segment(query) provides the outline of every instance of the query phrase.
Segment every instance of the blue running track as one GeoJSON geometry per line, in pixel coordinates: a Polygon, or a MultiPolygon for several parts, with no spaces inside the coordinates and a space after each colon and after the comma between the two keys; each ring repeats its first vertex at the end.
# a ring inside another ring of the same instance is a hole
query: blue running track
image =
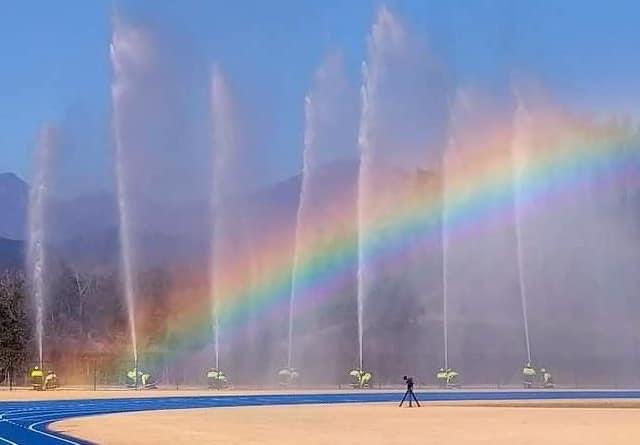
{"type": "MultiPolygon", "coordinates": [[[[352,403],[399,402],[403,393],[395,392],[354,392],[318,394],[244,395],[163,397],[38,401],[0,402],[0,445],[46,444],[88,444],[88,442],[50,431],[46,427],[53,422],[68,418],[105,414],[155,410],[273,405],[328,404],[352,403]]],[[[550,391],[452,391],[416,392],[420,401],[489,401],[512,400],[589,399],[640,399],[640,390],[607,390],[573,391],[554,390],[550,391]]]]}

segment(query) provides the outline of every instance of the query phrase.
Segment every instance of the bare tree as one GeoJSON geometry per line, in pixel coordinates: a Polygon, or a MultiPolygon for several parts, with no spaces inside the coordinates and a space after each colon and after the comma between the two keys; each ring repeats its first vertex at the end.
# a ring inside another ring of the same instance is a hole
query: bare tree
{"type": "Polygon", "coordinates": [[[4,271],[0,276],[0,366],[3,376],[10,376],[23,367],[28,358],[28,352],[32,337],[31,323],[27,314],[26,289],[24,275],[16,271],[4,271]]]}

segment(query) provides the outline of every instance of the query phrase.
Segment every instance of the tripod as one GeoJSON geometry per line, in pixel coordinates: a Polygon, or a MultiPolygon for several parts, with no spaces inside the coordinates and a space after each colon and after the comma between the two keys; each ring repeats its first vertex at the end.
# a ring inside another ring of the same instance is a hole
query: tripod
{"type": "Polygon", "coordinates": [[[402,400],[400,403],[399,407],[402,407],[405,401],[409,396],[409,407],[412,407],[412,401],[415,401],[417,406],[419,407],[421,406],[413,390],[414,383],[412,378],[408,378],[405,376],[404,380],[406,381],[407,387],[407,391],[406,391],[402,400]]]}

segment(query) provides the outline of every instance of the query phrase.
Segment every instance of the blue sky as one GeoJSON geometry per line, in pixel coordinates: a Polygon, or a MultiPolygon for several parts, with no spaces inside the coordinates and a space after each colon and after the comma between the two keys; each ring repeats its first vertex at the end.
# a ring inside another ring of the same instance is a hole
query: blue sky
{"type": "Polygon", "coordinates": [[[68,0],[60,2],[25,1],[4,3],[0,21],[0,171],[13,171],[24,177],[29,177],[32,148],[38,128],[48,120],[69,129],[79,148],[75,162],[90,171],[108,165],[109,85],[111,74],[108,55],[112,11],[116,8],[132,20],[148,23],[177,42],[171,50],[180,50],[181,45],[206,63],[218,61],[231,79],[259,134],[269,159],[270,176],[283,178],[299,169],[303,126],[303,99],[314,71],[328,51],[342,50],[354,85],[359,81],[360,66],[365,50],[365,39],[377,8],[384,3],[401,16],[421,39],[427,42],[458,84],[468,84],[496,92],[506,89],[512,74],[531,76],[539,80],[560,100],[568,105],[603,112],[629,113],[637,116],[640,91],[639,25],[640,4],[632,1],[500,1],[478,0],[436,1],[422,0],[402,1],[334,0],[312,1],[288,0],[258,1],[104,1],[68,0]]]}

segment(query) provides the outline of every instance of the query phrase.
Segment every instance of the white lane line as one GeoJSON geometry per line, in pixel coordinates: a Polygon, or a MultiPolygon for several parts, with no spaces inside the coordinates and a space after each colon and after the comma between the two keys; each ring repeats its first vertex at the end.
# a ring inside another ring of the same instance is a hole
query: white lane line
{"type": "Polygon", "coordinates": [[[67,416],[70,415],[70,417],[76,417],[81,416],[86,414],[88,416],[98,414],[108,414],[109,412],[101,411],[83,411],[71,412],[59,413],[63,415],[59,417],[58,413],[50,413],[38,415],[34,415],[11,419],[15,421],[20,422],[28,421],[45,417],[49,417],[53,421],[61,420],[66,419],[67,416]]]}
{"type": "Polygon", "coordinates": [[[69,440],[34,428],[37,426],[51,421],[49,420],[42,421],[33,423],[28,426],[28,430],[62,442],[67,443],[73,445],[81,445],[80,443],[69,440]]]}
{"type": "MultiPolygon", "coordinates": [[[[5,419],[8,421],[21,421],[36,418],[46,417],[48,416],[57,417],[61,415],[65,416],[68,414],[74,414],[91,413],[97,410],[56,410],[54,411],[45,411],[30,413],[26,413],[22,415],[17,415],[13,416],[9,419],[5,419]]],[[[100,409],[97,411],[101,412],[105,411],[104,409],[100,409]]]]}
{"type": "Polygon", "coordinates": [[[88,411],[93,411],[97,410],[102,411],[107,411],[115,409],[125,409],[131,405],[128,404],[89,404],[79,411],[78,406],[57,406],[35,409],[37,410],[18,410],[10,412],[6,412],[5,415],[9,416],[11,420],[18,420],[35,416],[64,414],[67,413],[80,413],[88,411]]]}
{"type": "Polygon", "coordinates": [[[0,437],[0,441],[7,444],[12,445],[20,445],[12,441],[1,436],[0,437]]]}
{"type": "Polygon", "coordinates": [[[271,403],[272,403],[276,400],[269,398],[256,397],[256,398],[249,400],[240,401],[241,403],[240,407],[241,406],[247,406],[252,403],[262,404],[271,403]]]}
{"type": "MultiPolygon", "coordinates": [[[[12,445],[20,445],[17,443],[12,441],[1,436],[0,437],[0,441],[3,441],[1,442],[6,443],[12,445]]],[[[3,420],[3,422],[9,423],[17,427],[22,427],[19,425],[15,424],[9,420],[3,420]]]]}
{"type": "Polygon", "coordinates": [[[23,408],[19,409],[15,409],[6,411],[0,413],[0,421],[4,419],[6,417],[5,416],[18,413],[26,412],[30,412],[39,410],[40,408],[23,408]]]}

